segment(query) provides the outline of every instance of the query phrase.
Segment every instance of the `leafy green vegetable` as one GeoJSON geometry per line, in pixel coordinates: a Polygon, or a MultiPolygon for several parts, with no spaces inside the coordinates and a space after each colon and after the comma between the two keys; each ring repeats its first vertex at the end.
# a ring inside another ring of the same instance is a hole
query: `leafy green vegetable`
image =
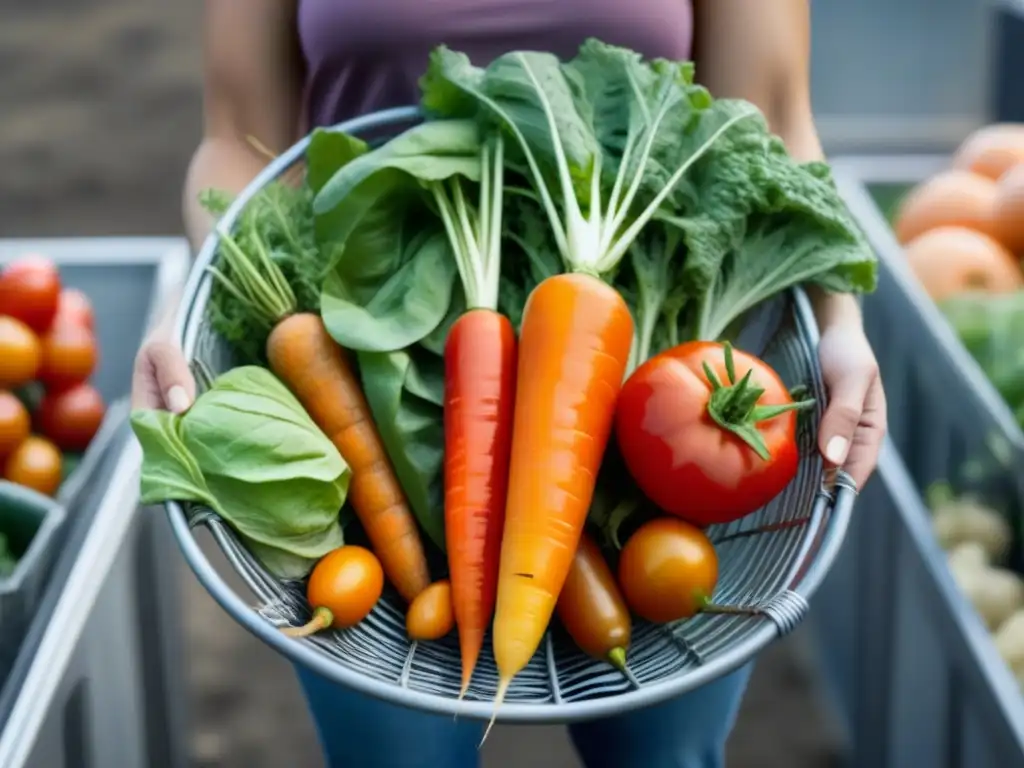
{"type": "Polygon", "coordinates": [[[598,273],[613,283],[633,304],[639,331],[634,363],[685,338],[718,338],[749,309],[792,285],[814,282],[834,291],[864,291],[874,289],[875,259],[846,210],[824,164],[794,162],[754,105],[738,100],[714,100],[693,81],[693,65],[662,61],[644,62],[636,53],[590,40],[573,60],[563,63],[548,54],[516,52],[502,56],[485,69],[475,68],[464,55],[441,47],[434,54],[422,83],[424,108],[433,116],[469,118],[513,136],[508,164],[527,181],[528,191],[545,213],[557,251],[568,269],[598,273]]]}
{"type": "MultiPolygon", "coordinates": [[[[232,242],[242,253],[249,254],[261,249],[267,252],[281,271],[295,299],[293,312],[319,312],[321,289],[327,267],[327,258],[321,254],[314,232],[313,200],[315,189],[310,185],[319,179],[333,174],[340,166],[366,150],[366,145],[342,133],[318,129],[312,134],[307,153],[307,181],[297,187],[279,181],[267,185],[246,205],[231,236],[232,242]]],[[[227,280],[213,280],[209,309],[212,328],[229,343],[239,364],[266,364],[265,344],[272,327],[241,297],[227,286],[237,281],[237,275],[221,258],[212,269],[227,280]]],[[[231,203],[231,196],[221,191],[207,189],[200,197],[201,204],[215,217],[221,217],[231,203]]]]}
{"type": "Polygon", "coordinates": [[[406,348],[432,332],[445,318],[452,302],[459,265],[452,257],[448,227],[434,205],[447,202],[443,182],[460,177],[479,182],[481,173],[480,148],[476,126],[470,121],[448,121],[420,124],[339,169],[319,191],[314,202],[321,248],[335,254],[323,288],[322,311],[325,326],[340,345],[359,351],[390,352],[406,348]]]}
{"type": "Polygon", "coordinates": [[[344,543],[338,517],[347,493],[351,470],[327,437],[318,429],[289,390],[267,370],[256,366],[237,367],[216,379],[183,416],[155,410],[135,410],[130,421],[144,452],[141,483],[142,503],[149,504],[170,500],[195,502],[208,506],[232,526],[267,569],[282,579],[303,578],[319,558],[344,543]]]}
{"type": "Polygon", "coordinates": [[[4,534],[0,533],[0,579],[8,578],[12,575],[17,565],[17,560],[10,548],[7,538],[4,534]]]}
{"type": "Polygon", "coordinates": [[[1024,425],[1024,338],[1024,294],[1018,293],[995,295],[980,293],[967,293],[944,302],[940,307],[969,352],[1016,415],[1018,422],[1024,425]]]}

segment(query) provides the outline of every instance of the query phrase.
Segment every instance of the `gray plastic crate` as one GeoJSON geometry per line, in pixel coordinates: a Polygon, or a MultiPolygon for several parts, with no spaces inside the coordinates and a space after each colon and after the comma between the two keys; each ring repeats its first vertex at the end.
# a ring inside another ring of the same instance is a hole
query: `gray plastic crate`
{"type": "Polygon", "coordinates": [[[0,480],[0,533],[4,534],[12,553],[19,558],[16,567],[8,578],[0,578],[0,686],[6,677],[41,598],[58,551],[57,533],[65,517],[65,511],[55,500],[12,483],[0,480]]]}
{"type": "Polygon", "coordinates": [[[823,662],[827,686],[836,702],[847,734],[852,768],[903,768],[910,766],[953,768],[1005,768],[1024,765],[1024,700],[1011,674],[996,653],[985,627],[960,593],[946,565],[945,555],[932,536],[928,512],[902,460],[887,440],[877,473],[862,493],[844,550],[812,605],[811,624],[818,638],[817,654],[823,662]]]}
{"type": "Polygon", "coordinates": [[[863,491],[846,546],[815,605],[814,620],[819,633],[819,653],[847,729],[855,767],[898,768],[909,765],[985,768],[1000,765],[1024,765],[1024,700],[976,614],[956,588],[933,534],[919,491],[938,481],[949,481],[961,490],[976,490],[1004,508],[1019,527],[1015,566],[1021,567],[1019,525],[1023,497],[1020,473],[1024,437],[1006,406],[904,262],[900,248],[874,195],[894,204],[899,191],[945,166],[944,156],[844,158],[833,161],[839,187],[880,257],[879,291],[864,300],[865,325],[879,361],[888,399],[890,445],[882,455],[878,475],[863,491]]]}
{"type": "Polygon", "coordinates": [[[0,764],[3,768],[103,766],[154,768],[185,766],[184,691],[180,666],[181,642],[174,546],[163,515],[138,510],[138,471],[142,457],[124,419],[134,357],[148,327],[176,300],[187,276],[190,261],[188,245],[178,238],[81,239],[0,241],[0,261],[31,250],[44,253],[59,263],[64,283],[83,289],[93,300],[102,359],[94,381],[108,402],[122,401],[120,418],[105,456],[91,471],[67,517],[65,541],[37,614],[6,685],[0,692],[0,764]]]}

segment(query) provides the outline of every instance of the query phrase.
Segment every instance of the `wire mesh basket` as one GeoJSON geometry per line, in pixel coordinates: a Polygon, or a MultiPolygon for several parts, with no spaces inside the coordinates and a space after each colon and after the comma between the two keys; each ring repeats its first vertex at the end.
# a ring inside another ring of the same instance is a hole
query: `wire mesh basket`
{"type": "MultiPolygon", "coordinates": [[[[715,602],[758,608],[754,615],[701,615],[673,626],[635,623],[626,674],[583,654],[553,628],[529,665],[516,678],[499,713],[499,720],[521,722],[569,722],[620,713],[678,696],[741,666],[776,638],[794,628],[807,613],[808,603],[839,551],[855,501],[856,488],[845,473],[825,473],[814,440],[826,397],[817,363],[817,330],[807,297],[797,289],[759,309],[747,323],[737,345],[766,359],[790,386],[804,385],[818,404],[802,421],[798,436],[801,458],[798,475],[782,494],[764,508],[740,521],[708,529],[721,563],[715,602]]],[[[401,603],[386,594],[368,618],[353,628],[297,640],[282,635],[277,627],[302,623],[310,617],[301,584],[278,582],[249,554],[229,526],[208,508],[171,502],[166,505],[176,538],[190,567],[208,591],[244,627],[286,657],[339,684],[394,703],[426,711],[482,719],[491,718],[498,677],[488,640],[466,697],[460,701],[460,654],[455,638],[425,644],[408,641],[401,603]],[[229,561],[261,603],[258,607],[235,592],[209,562],[192,534],[200,526],[208,529],[229,561]]],[[[193,269],[177,324],[184,355],[217,376],[232,367],[230,349],[211,329],[206,313],[212,281],[205,268],[216,260],[217,242],[214,236],[205,242],[193,269]]],[[[414,125],[420,119],[416,108],[399,108],[352,120],[337,127],[374,143],[414,125]]],[[[235,201],[221,221],[231,228],[249,200],[263,187],[303,160],[308,140],[302,140],[270,164],[235,201]]]]}

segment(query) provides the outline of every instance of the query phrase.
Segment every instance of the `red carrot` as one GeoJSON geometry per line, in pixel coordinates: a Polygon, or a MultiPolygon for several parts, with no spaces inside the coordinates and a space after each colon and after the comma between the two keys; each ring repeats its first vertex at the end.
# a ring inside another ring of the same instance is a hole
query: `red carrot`
{"type": "Polygon", "coordinates": [[[479,204],[472,212],[464,197],[461,180],[434,183],[432,190],[456,259],[469,310],[452,325],[445,347],[445,460],[444,469],[446,542],[456,623],[458,627],[462,660],[461,697],[468,688],[494,610],[501,537],[508,483],[516,368],[516,339],[510,320],[496,311],[499,279],[503,166],[501,142],[483,147],[481,154],[479,204]]]}

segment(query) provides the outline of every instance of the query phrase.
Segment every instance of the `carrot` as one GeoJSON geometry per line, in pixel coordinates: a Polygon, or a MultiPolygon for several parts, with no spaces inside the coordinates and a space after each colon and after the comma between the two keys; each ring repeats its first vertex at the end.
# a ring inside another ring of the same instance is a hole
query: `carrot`
{"type": "Polygon", "coordinates": [[[221,231],[221,257],[229,269],[229,276],[212,266],[209,271],[238,300],[272,327],[265,345],[270,369],[291,389],[317,426],[326,434],[353,470],[348,499],[383,567],[384,573],[405,600],[410,602],[430,584],[425,553],[416,522],[388,458],[358,378],[343,349],[331,338],[318,314],[297,312],[297,299],[263,242],[253,237],[250,253],[245,253],[228,233],[221,231]]]}
{"type": "Polygon", "coordinates": [[[630,613],[614,576],[597,545],[584,530],[556,607],[558,618],[579,648],[592,657],[606,661],[625,673],[626,655],[631,636],[630,613]]]}
{"type": "Polygon", "coordinates": [[[631,312],[617,291],[599,279],[584,273],[567,273],[546,278],[532,292],[525,307],[521,329],[508,498],[501,553],[493,643],[500,678],[495,715],[514,676],[526,666],[540,644],[573,561],[593,495],[596,478],[611,430],[616,399],[624,378],[634,330],[631,312]]]}
{"type": "Polygon", "coordinates": [[[469,308],[452,326],[445,344],[444,470],[446,547],[462,663],[460,697],[466,694],[493,614],[496,597],[499,553],[507,491],[515,392],[516,338],[510,320],[497,312],[500,259],[503,170],[503,145],[499,137],[481,147],[479,197],[475,212],[466,199],[460,179],[431,184],[435,204],[444,223],[469,308]]]}

